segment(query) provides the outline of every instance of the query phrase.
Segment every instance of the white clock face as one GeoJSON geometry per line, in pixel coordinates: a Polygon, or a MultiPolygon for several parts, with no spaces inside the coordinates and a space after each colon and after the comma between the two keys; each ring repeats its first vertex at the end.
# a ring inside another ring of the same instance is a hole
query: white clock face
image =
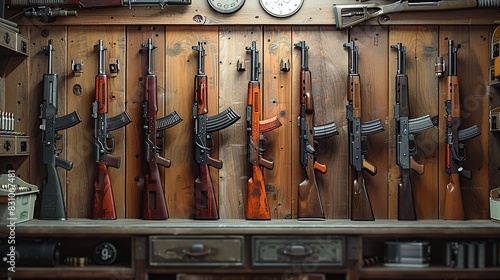
{"type": "Polygon", "coordinates": [[[209,4],[212,8],[218,12],[223,13],[231,13],[235,12],[241,8],[244,4],[245,0],[207,0],[209,4]]]}
{"type": "Polygon", "coordinates": [[[304,1],[305,0],[259,0],[262,7],[267,13],[273,16],[278,17],[287,17],[292,15],[296,13],[301,7],[304,1]]]}

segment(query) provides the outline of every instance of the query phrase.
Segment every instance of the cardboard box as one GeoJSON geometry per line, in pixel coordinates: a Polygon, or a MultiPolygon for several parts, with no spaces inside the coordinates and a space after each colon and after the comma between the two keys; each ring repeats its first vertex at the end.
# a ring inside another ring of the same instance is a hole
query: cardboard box
{"type": "Polygon", "coordinates": [[[16,176],[9,177],[9,174],[0,174],[0,224],[10,224],[11,222],[20,223],[33,219],[34,210],[36,198],[39,191],[37,186],[26,183],[20,178],[16,176]],[[14,212],[10,211],[14,209],[14,212]]]}
{"type": "Polygon", "coordinates": [[[490,192],[490,217],[495,220],[500,221],[500,188],[495,188],[497,189],[492,189],[490,192]]]}

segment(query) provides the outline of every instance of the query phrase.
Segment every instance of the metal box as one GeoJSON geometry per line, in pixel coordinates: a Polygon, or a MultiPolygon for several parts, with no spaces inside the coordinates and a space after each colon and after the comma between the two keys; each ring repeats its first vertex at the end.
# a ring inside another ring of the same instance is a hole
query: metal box
{"type": "Polygon", "coordinates": [[[152,266],[242,266],[244,263],[244,236],[151,236],[149,241],[150,247],[149,264],[152,266]]]}
{"type": "Polygon", "coordinates": [[[297,264],[311,266],[343,266],[345,263],[345,238],[341,236],[324,236],[313,235],[309,236],[252,236],[252,264],[255,266],[289,266],[297,264]]]}

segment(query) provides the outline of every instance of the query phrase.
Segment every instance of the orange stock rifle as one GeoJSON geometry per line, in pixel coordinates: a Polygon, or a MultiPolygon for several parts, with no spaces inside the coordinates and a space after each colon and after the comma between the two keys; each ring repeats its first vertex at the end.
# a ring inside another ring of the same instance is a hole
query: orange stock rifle
{"type": "Polygon", "coordinates": [[[270,160],[266,160],[262,156],[265,151],[265,140],[263,133],[273,130],[281,126],[280,120],[276,117],[261,121],[262,111],[262,95],[260,89],[259,75],[260,73],[260,65],[256,43],[254,40],[251,47],[246,47],[246,51],[251,51],[251,79],[248,85],[248,95],[246,113],[246,117],[248,136],[247,157],[252,166],[252,175],[247,184],[247,194],[246,219],[265,220],[271,219],[270,212],[261,165],[271,171],[274,167],[274,162],[270,160]]]}
{"type": "Polygon", "coordinates": [[[449,178],[449,182],[446,187],[445,200],[444,219],[449,220],[465,220],[460,184],[460,175],[467,179],[471,179],[471,171],[463,169],[463,163],[466,158],[465,149],[465,145],[461,142],[480,135],[480,131],[476,125],[470,127],[465,129],[459,130],[461,123],[460,108],[459,79],[457,73],[457,54],[458,48],[454,47],[454,40],[448,40],[448,68],[447,87],[445,104],[446,108],[446,114],[445,118],[446,124],[446,130],[445,141],[446,145],[445,154],[445,169],[446,173],[450,174],[449,178]]]}

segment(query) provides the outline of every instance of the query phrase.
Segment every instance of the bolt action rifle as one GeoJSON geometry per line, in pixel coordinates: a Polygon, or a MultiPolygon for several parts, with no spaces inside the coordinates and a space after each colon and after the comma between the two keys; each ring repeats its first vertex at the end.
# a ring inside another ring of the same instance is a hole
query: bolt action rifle
{"type": "Polygon", "coordinates": [[[500,7],[500,1],[496,0],[435,0],[431,1],[427,0],[400,0],[387,4],[380,4],[380,1],[369,1],[364,4],[365,0],[361,0],[358,4],[333,4],[336,27],[338,29],[343,29],[383,15],[400,12],[422,11],[445,10],[467,9],[476,8],[489,8],[500,7]],[[350,17],[350,20],[345,19],[350,17]]]}
{"type": "Polygon", "coordinates": [[[360,76],[358,70],[358,48],[353,41],[343,44],[343,46],[351,51],[351,66],[348,77],[347,92],[348,105],[346,107],[346,113],[348,122],[349,144],[349,162],[356,173],[353,181],[352,190],[351,220],[374,220],[373,212],[363,176],[363,169],[373,176],[378,172],[376,166],[366,160],[364,156],[368,153],[367,146],[367,136],[384,131],[384,128],[380,119],[378,119],[363,123],[361,121],[362,114],[361,101],[360,76]]]}
{"type": "Polygon", "coordinates": [[[25,8],[22,13],[26,16],[31,17],[38,17],[47,22],[54,21],[56,17],[77,16],[77,10],[69,10],[66,8],[79,8],[83,9],[100,8],[112,8],[125,6],[130,8],[137,6],[151,6],[158,5],[163,9],[165,5],[191,5],[191,0],[5,0],[5,7],[12,8],[20,7],[25,8]]]}
{"type": "Polygon", "coordinates": [[[66,220],[67,218],[62,192],[60,180],[57,173],[56,167],[60,167],[70,172],[73,166],[73,162],[62,159],[57,155],[63,150],[56,149],[56,141],[62,139],[62,135],[57,132],[72,127],[82,121],[79,115],[75,110],[73,113],[60,117],[57,116],[58,104],[58,75],[54,73],[52,68],[54,47],[53,49],[52,40],[49,40],[47,45],[41,48],[48,53],[48,71],[43,77],[43,100],[40,106],[41,110],[40,118],[42,122],[40,128],[42,135],[42,163],[46,165],[47,171],[47,177],[43,180],[40,219],[53,219],[66,220]]]}
{"type": "Polygon", "coordinates": [[[300,113],[298,122],[300,137],[300,161],[302,166],[306,172],[306,179],[299,184],[298,195],[298,219],[304,219],[308,220],[313,219],[324,219],[325,217],[320,195],[315,175],[315,170],[323,174],[327,172],[327,167],[316,160],[317,148],[318,144],[316,140],[338,135],[338,131],[335,122],[317,126],[314,126],[314,102],[312,92],[311,72],[308,66],[308,48],[305,41],[302,41],[293,45],[301,49],[301,68],[300,79],[301,83],[300,90],[300,113]]]}
{"type": "Polygon", "coordinates": [[[195,181],[194,196],[194,206],[195,208],[194,219],[199,219],[212,220],[219,219],[219,214],[216,201],[214,188],[210,174],[209,165],[221,170],[223,165],[223,161],[212,158],[209,154],[213,151],[213,137],[212,133],[228,127],[240,119],[240,117],[232,108],[228,108],[223,112],[210,117],[207,116],[208,110],[208,93],[207,76],[204,70],[204,65],[205,51],[203,45],[206,42],[198,42],[198,46],[193,46],[192,49],[198,52],[198,70],[195,76],[194,85],[195,89],[194,94],[193,112],[194,126],[194,161],[198,164],[199,174],[195,181]],[[206,145],[208,140],[211,145],[206,145]]]}
{"type": "Polygon", "coordinates": [[[141,44],[141,47],[148,49],[148,65],[146,79],[146,83],[145,99],[143,103],[144,135],[144,147],[143,145],[145,160],[144,185],[143,200],[143,219],[150,220],[163,220],[169,218],[168,210],[165,199],[159,171],[158,165],[168,168],[172,163],[168,160],[160,156],[161,147],[156,144],[159,139],[163,144],[164,134],[164,130],[173,126],[181,122],[182,118],[175,111],[161,118],[157,119],[157,113],[158,109],[157,102],[157,78],[154,72],[154,63],[153,50],[157,47],[152,44],[152,40],[150,37],[147,44],[141,44]]]}
{"type": "Polygon", "coordinates": [[[432,121],[429,114],[418,118],[410,119],[410,112],[408,86],[408,77],[406,73],[406,47],[399,43],[389,47],[397,50],[397,73],[395,82],[396,88],[396,100],[394,106],[394,116],[396,124],[396,161],[400,168],[400,176],[398,186],[398,220],[416,220],[416,213],[410,175],[411,168],[419,174],[423,174],[424,170],[424,166],[416,162],[413,157],[417,152],[417,147],[415,138],[415,134],[419,133],[433,127],[432,121]]]}
{"type": "Polygon", "coordinates": [[[458,48],[454,47],[454,40],[448,40],[448,70],[446,98],[445,100],[446,114],[445,118],[446,126],[445,145],[446,143],[445,154],[445,171],[449,174],[449,182],[446,187],[445,200],[444,219],[449,220],[465,220],[460,184],[460,175],[470,180],[472,171],[463,169],[463,163],[466,159],[465,146],[462,142],[480,135],[479,128],[475,125],[465,129],[459,130],[461,124],[460,111],[459,79],[457,73],[457,56],[458,48]]]}
{"type": "Polygon", "coordinates": [[[281,124],[277,116],[266,120],[261,121],[262,111],[262,94],[260,90],[259,73],[260,75],[260,65],[256,43],[254,40],[251,47],[246,47],[246,51],[251,51],[251,79],[248,85],[248,95],[246,113],[247,130],[248,134],[247,158],[252,166],[252,175],[247,183],[247,194],[246,219],[265,220],[271,219],[270,212],[261,165],[271,171],[274,167],[274,162],[263,158],[262,156],[265,151],[265,140],[263,133],[271,131],[281,126],[281,124]]]}
{"type": "Polygon", "coordinates": [[[120,167],[121,157],[109,155],[114,151],[114,137],[110,132],[125,126],[131,122],[129,115],[125,112],[112,118],[108,118],[108,89],[107,76],[104,69],[104,51],[108,49],[103,47],[103,40],[99,40],[97,45],[93,46],[98,53],[98,73],[95,79],[95,101],[92,102],[92,116],[95,120],[94,129],[94,143],[95,161],[97,164],[97,172],[94,182],[94,203],[92,219],[116,219],[116,213],[111,183],[107,166],[116,168],[120,167]]]}

